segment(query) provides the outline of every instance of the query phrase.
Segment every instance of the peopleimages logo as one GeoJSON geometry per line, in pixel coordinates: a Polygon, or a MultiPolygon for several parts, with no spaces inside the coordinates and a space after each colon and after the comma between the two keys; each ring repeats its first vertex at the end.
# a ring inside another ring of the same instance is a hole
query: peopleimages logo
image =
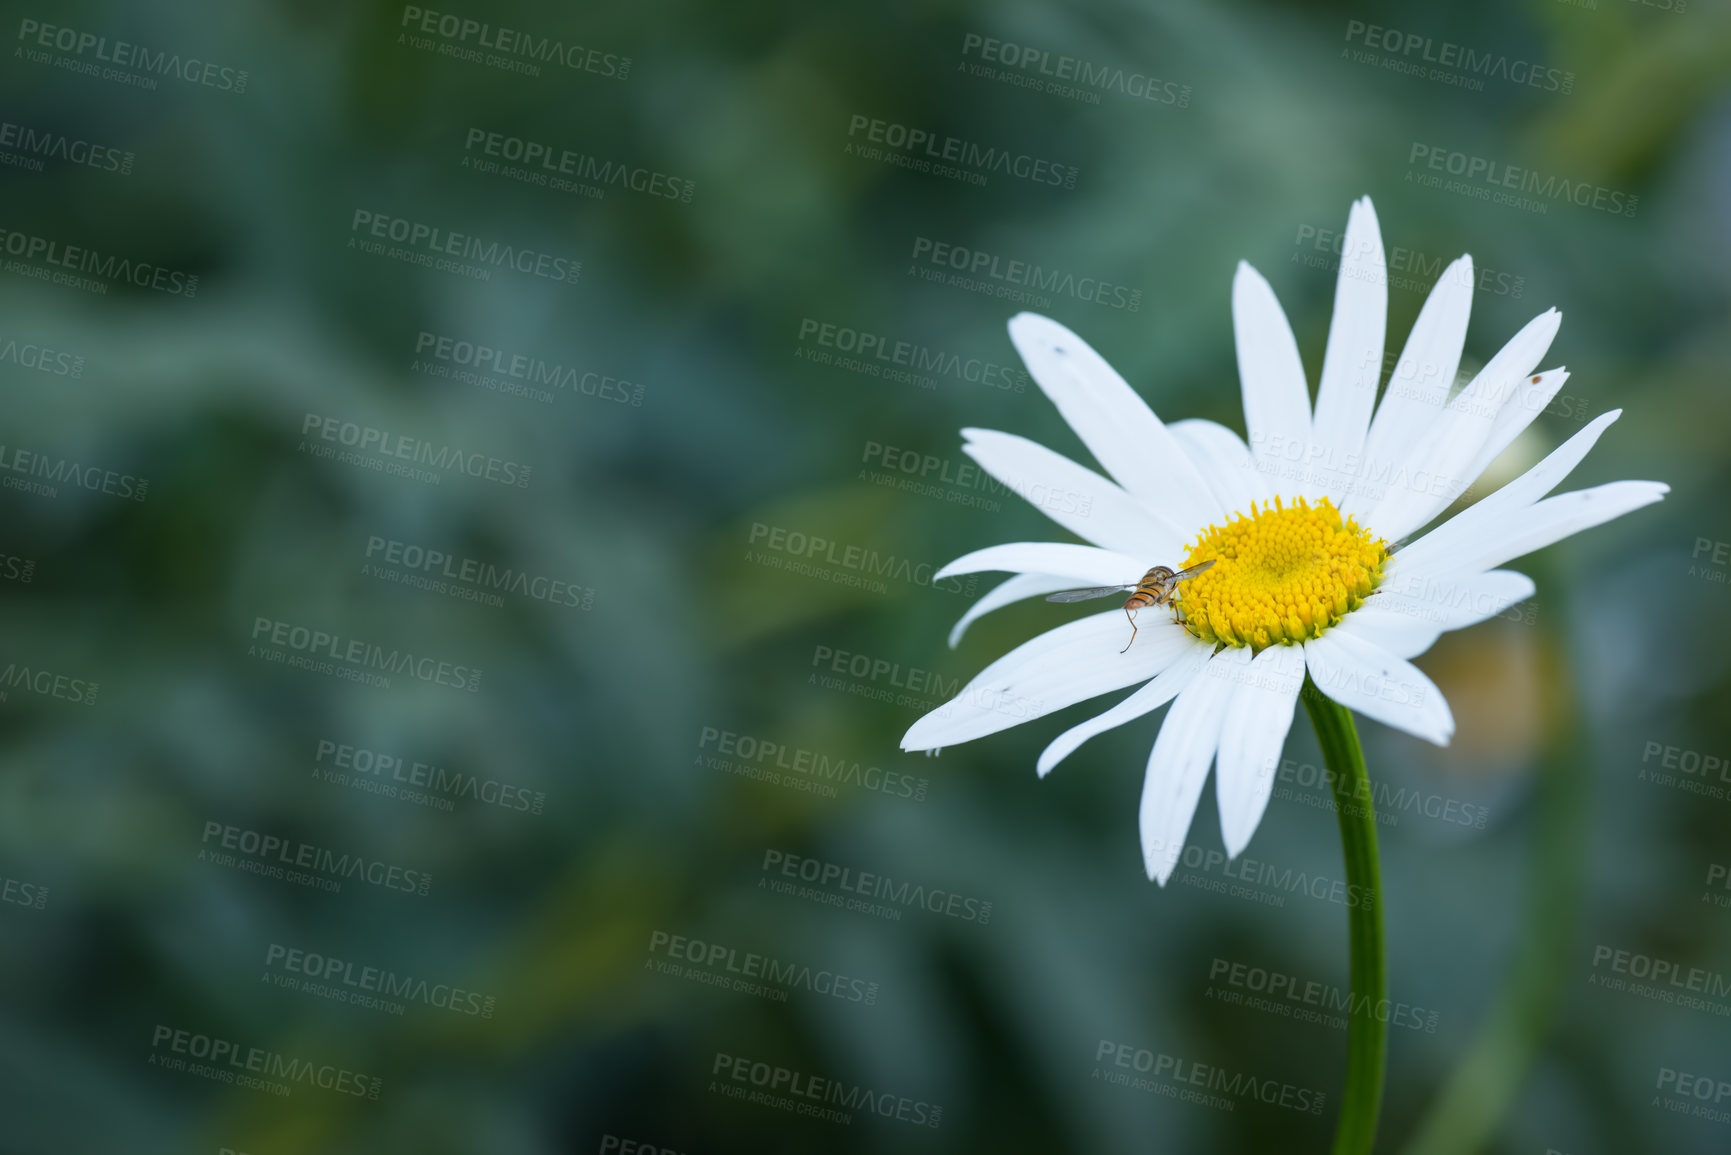
{"type": "Polygon", "coordinates": [[[808,1074],[747,1057],[717,1052],[713,1060],[711,1091],[800,1114],[845,1124],[851,1122],[850,1111],[862,1111],[884,1118],[936,1129],[942,1121],[942,1106],[829,1078],[808,1074]],[[746,1086],[758,1088],[756,1093],[746,1091],[746,1086]],[[726,1081],[742,1085],[732,1087],[726,1081]]]}
{"type": "Polygon", "coordinates": [[[795,349],[796,358],[893,380],[905,380],[924,388],[936,388],[938,376],[1015,393],[1025,393],[1031,379],[1020,366],[936,349],[914,341],[900,340],[885,334],[807,316],[801,320],[797,336],[802,345],[814,345],[818,347],[795,349]]]}
{"type": "Polygon", "coordinates": [[[881,160],[890,164],[983,186],[991,174],[998,174],[1043,185],[1074,189],[1080,170],[1069,165],[920,128],[855,113],[850,118],[846,152],[870,160],[881,160]]]}
{"type": "Polygon", "coordinates": [[[764,876],[758,886],[784,895],[808,888],[796,888],[773,877],[776,873],[785,878],[813,884],[819,889],[816,893],[798,895],[849,909],[858,909],[861,900],[845,898],[836,891],[893,904],[889,909],[899,920],[899,908],[916,908],[985,926],[990,921],[993,903],[945,889],[906,881],[897,882],[888,876],[778,850],[767,847],[761,867],[764,876]]]}
{"type": "Polygon", "coordinates": [[[1701,896],[1701,901],[1722,908],[1731,907],[1731,868],[1723,863],[1708,863],[1704,885],[1708,888],[1701,896]],[[1726,892],[1716,894],[1716,890],[1726,892]]]}
{"type": "Polygon", "coordinates": [[[976,574],[934,579],[939,567],[855,545],[847,545],[825,537],[754,522],[747,543],[761,547],[755,551],[748,550],[746,559],[851,585],[861,585],[881,593],[888,589],[878,578],[886,577],[945,592],[972,594],[976,584],[976,574]],[[820,561],[839,570],[824,571],[811,564],[820,561]],[[783,557],[795,559],[797,564],[786,564],[783,557]]]}
{"type": "MultiPolygon", "coordinates": [[[[950,678],[919,667],[903,667],[901,663],[819,644],[815,647],[810,665],[817,670],[873,682],[885,682],[889,688],[906,691],[939,700],[947,700],[955,696],[962,686],[961,678],[950,678]]],[[[808,683],[817,684],[815,675],[808,675],[808,683]]]]}
{"type": "MultiPolygon", "coordinates": [[[[287,652],[307,657],[290,665],[306,666],[308,660],[331,659],[323,667],[338,663],[359,675],[373,670],[388,674],[404,674],[427,683],[476,692],[480,689],[481,669],[370,643],[365,641],[262,616],[255,618],[251,634],[253,642],[248,655],[281,662],[287,652]]],[[[315,672],[335,672],[327,667],[315,672]]],[[[369,680],[364,677],[356,677],[350,680],[369,680]]]]}
{"type": "Polygon", "coordinates": [[[1678,1113],[1683,1113],[1721,1123],[1731,1123],[1731,1107],[1722,1106],[1731,1096],[1731,1080],[1660,1066],[1657,1071],[1655,1090],[1677,1097],[1661,1104],[1656,1098],[1654,1105],[1678,1113]]]}
{"type": "Polygon", "coordinates": [[[395,972],[273,942],[265,952],[266,977],[276,985],[354,1005],[401,1014],[404,1003],[414,1002],[462,1015],[490,1019],[494,1017],[496,996],[395,972]],[[378,1006],[387,999],[402,1001],[378,1006]]]}
{"type": "Polygon", "coordinates": [[[1327,1093],[1204,1063],[1114,1040],[1101,1039],[1097,1047],[1093,1079],[1209,1106],[1232,1109],[1234,1099],[1251,1100],[1301,1113],[1322,1114],[1327,1093]],[[1138,1078],[1130,1072],[1145,1074],[1151,1078],[1138,1078]]]}
{"type": "Polygon", "coordinates": [[[690,203],[695,191],[695,182],[642,166],[630,165],[567,148],[476,127],[467,130],[464,146],[466,167],[478,164],[468,153],[523,167],[508,174],[527,183],[545,185],[561,191],[587,191],[596,199],[603,199],[608,188],[635,192],[651,198],[690,203]]]}
{"type": "Polygon", "coordinates": [[[97,681],[9,661],[0,672],[0,701],[6,701],[14,689],[73,703],[93,706],[96,702],[100,686],[97,681]]]}
{"type": "MultiPolygon", "coordinates": [[[[1526,278],[1481,265],[1455,267],[1450,258],[1396,245],[1388,248],[1384,260],[1389,286],[1426,294],[1445,276],[1482,292],[1519,299],[1523,294],[1526,278]]],[[[1293,246],[1338,258],[1346,255],[1344,230],[1305,223],[1298,227],[1293,246]]],[[[1340,261],[1317,257],[1305,252],[1294,252],[1292,262],[1331,272],[1338,270],[1340,261]]],[[[1400,363],[1401,351],[1391,349],[1385,355],[1385,370],[1400,363]]]]}
{"type": "Polygon", "coordinates": [[[35,63],[55,63],[45,50],[51,50],[81,58],[88,57],[92,64],[80,67],[73,60],[71,71],[101,74],[104,79],[122,79],[127,75],[99,65],[108,64],[143,75],[131,79],[138,87],[155,88],[153,77],[172,77],[186,83],[240,94],[247,90],[248,71],[118,40],[69,27],[44,23],[34,19],[20,19],[17,41],[26,46],[19,50],[35,63]]]}
{"type": "MultiPolygon", "coordinates": [[[[1461,801],[1411,787],[1396,785],[1379,776],[1374,785],[1361,778],[1349,789],[1353,800],[1349,805],[1369,810],[1380,824],[1395,825],[1404,814],[1414,813],[1448,824],[1485,829],[1489,813],[1488,807],[1461,801]]],[[[1335,798],[1338,777],[1333,770],[1283,757],[1278,763],[1275,797],[1293,798],[1306,804],[1329,810],[1337,809],[1335,798]],[[1307,793],[1301,794],[1289,788],[1293,784],[1307,788],[1307,793]]]]}
{"type": "Polygon", "coordinates": [[[1640,198],[1617,190],[1509,164],[1436,145],[1414,142],[1410,147],[1408,181],[1544,213],[1550,201],[1562,201],[1626,217],[1634,217],[1640,198]],[[1431,172],[1462,178],[1445,186],[1431,172]],[[1426,172],[1414,173],[1421,163],[1426,172]]]}
{"type": "MultiPolygon", "coordinates": [[[[926,279],[1009,300],[1032,304],[1034,295],[1050,293],[1123,311],[1138,312],[1142,301],[1142,290],[1016,259],[923,236],[915,236],[910,257],[912,270],[926,279]]],[[[1049,305],[1051,297],[1041,297],[1037,304],[1049,305]]]]}
{"type": "Polygon", "coordinates": [[[497,66],[506,66],[506,70],[538,75],[541,64],[558,65],[566,69],[624,81],[629,73],[633,58],[561,40],[411,5],[404,5],[399,27],[427,38],[426,42],[409,41],[412,47],[432,49],[444,56],[497,66]]]}
{"type": "Polygon", "coordinates": [[[43,170],[43,159],[64,161],[71,164],[124,175],[131,174],[135,158],[133,153],[113,146],[99,144],[52,131],[6,121],[0,123],[0,162],[35,171],[43,170]]]}
{"type": "Polygon", "coordinates": [[[1477,90],[1483,88],[1483,79],[1500,79],[1515,84],[1566,95],[1574,91],[1575,73],[1473,48],[1421,34],[1383,27],[1354,19],[1346,23],[1345,42],[1362,44],[1367,49],[1391,54],[1395,59],[1378,61],[1373,58],[1359,62],[1380,63],[1385,68],[1477,90]]]}
{"type": "MultiPolygon", "coordinates": [[[[29,274],[30,262],[89,275],[102,281],[121,283],[190,299],[196,295],[199,279],[197,275],[147,262],[100,252],[86,246],[66,244],[58,240],[15,230],[0,229],[0,252],[19,260],[8,264],[7,271],[29,274]]],[[[107,293],[105,285],[98,290],[107,293]]]]}
{"type": "Polygon", "coordinates": [[[880,984],[830,969],[819,969],[717,942],[655,929],[650,936],[649,956],[657,970],[743,993],[754,994],[785,1002],[789,991],[798,990],[847,1002],[875,1005],[880,984]],[[664,956],[667,962],[656,961],[656,955],[664,956]]]}
{"type": "Polygon", "coordinates": [[[321,738],[315,747],[314,776],[343,785],[373,785],[411,801],[422,801],[417,790],[436,796],[437,809],[452,809],[451,800],[466,799],[509,810],[540,815],[545,805],[545,792],[527,790],[520,786],[472,774],[370,748],[321,738]]]}
{"type": "MultiPolygon", "coordinates": [[[[875,765],[863,764],[842,754],[832,755],[707,725],[700,730],[698,750],[715,752],[711,756],[699,755],[697,761],[713,769],[724,769],[777,784],[791,775],[828,786],[845,785],[923,802],[930,784],[927,779],[897,771],[887,771],[875,765]]],[[[822,793],[834,797],[833,789],[822,793]]]]}
{"type": "Polygon", "coordinates": [[[446,377],[501,392],[524,396],[550,404],[556,390],[636,407],[643,404],[644,385],[593,370],[570,366],[476,342],[423,331],[418,332],[415,344],[416,361],[410,367],[433,376],[446,377]]]}
{"type": "Polygon", "coordinates": [[[434,258],[446,257],[475,262],[477,266],[507,268],[544,279],[573,284],[579,280],[582,261],[504,243],[385,213],[357,208],[352,215],[350,245],[375,254],[382,251],[382,246],[360,238],[372,238],[376,241],[388,240],[412,250],[409,254],[385,253],[417,264],[444,269],[445,265],[434,258]]]}
{"type": "Polygon", "coordinates": [[[1311,873],[1245,856],[1232,860],[1219,850],[1207,850],[1193,844],[1185,847],[1180,859],[1187,872],[1178,876],[1181,883],[1238,897],[1248,897],[1268,905],[1284,905],[1284,898],[1273,891],[1305,895],[1311,898],[1353,908],[1369,907],[1377,902],[1377,892],[1373,889],[1317,873],[1311,873]],[[1261,897],[1236,883],[1265,889],[1261,897]],[[1217,872],[1223,877],[1217,880],[1206,877],[1217,872]]]}
{"type": "Polygon", "coordinates": [[[1731,976],[1699,967],[1685,967],[1673,960],[1599,944],[1594,949],[1592,967],[1597,970],[1603,967],[1616,974],[1625,975],[1676,991],[1719,998],[1731,997],[1731,976]]]}
{"type": "MultiPolygon", "coordinates": [[[[326,876],[316,889],[339,891],[343,879],[356,879],[381,888],[423,896],[428,893],[432,876],[426,872],[413,870],[346,852],[339,854],[335,850],[210,819],[204,824],[199,859],[223,866],[239,866],[246,872],[275,877],[287,877],[282,869],[311,871],[326,876]],[[230,851],[246,857],[245,864],[236,863],[235,854],[230,851]]],[[[307,886],[321,880],[287,879],[307,886]]]]}
{"type": "Polygon", "coordinates": [[[358,455],[368,453],[410,464],[391,469],[373,466],[383,472],[403,472],[420,480],[431,478],[437,483],[444,475],[410,467],[424,465],[504,485],[527,488],[533,471],[531,466],[420,439],[332,416],[308,412],[303,418],[302,435],[312,441],[302,440],[302,451],[312,450],[319,456],[336,456],[335,450],[322,446],[318,442],[348,447],[356,452],[337,458],[345,463],[367,465],[358,455]]]}
{"type": "Polygon", "coordinates": [[[13,878],[0,874],[0,902],[41,910],[45,908],[49,894],[49,888],[39,884],[13,878]]]}
{"type": "Polygon", "coordinates": [[[374,569],[404,584],[421,584],[439,593],[457,589],[471,592],[471,600],[491,599],[488,604],[503,604],[500,593],[508,593],[562,607],[589,609],[593,604],[595,589],[574,582],[480,560],[379,535],[368,536],[362,575],[374,569]]]}
{"type": "Polygon", "coordinates": [[[21,584],[31,584],[37,564],[35,560],[7,553],[0,552],[0,581],[15,581],[21,584]]]}
{"type": "Polygon", "coordinates": [[[13,364],[23,368],[55,376],[82,378],[86,357],[55,349],[29,340],[22,342],[12,337],[0,337],[0,364],[13,364]]]}
{"type": "Polygon", "coordinates": [[[378,1100],[383,1080],[330,1063],[322,1064],[257,1047],[245,1047],[234,1041],[157,1023],[152,1033],[150,1065],[196,1074],[224,1083],[247,1086],[285,1096],[292,1091],[292,1084],[300,1084],[368,1100],[378,1100]],[[201,1061],[189,1066],[185,1058],[201,1061]],[[264,1080],[281,1080],[274,1086],[264,1080]]]}
{"type": "Polygon", "coordinates": [[[1208,971],[1210,983],[1220,982],[1225,989],[1208,988],[1208,996],[1224,1002],[1239,1003],[1253,1009],[1267,1010],[1302,1021],[1308,1019],[1336,1026],[1345,1026],[1345,1018],[1333,1019],[1334,1015],[1368,1018],[1388,1025],[1434,1034],[1438,1024],[1439,1012],[1385,999],[1372,1002],[1367,995],[1346,991],[1335,985],[1215,956],[1208,971]]]}
{"type": "Polygon", "coordinates": [[[51,497],[57,496],[59,486],[64,485],[137,502],[145,501],[149,491],[149,480],[96,465],[83,464],[72,458],[52,455],[14,445],[0,444],[0,486],[51,497]]]}
{"type": "Polygon", "coordinates": [[[1018,87],[1029,88],[1089,104],[1101,104],[1101,94],[1114,92],[1130,98],[1179,107],[1190,105],[1191,86],[1137,71],[1102,64],[1016,42],[971,32],[964,34],[961,70],[977,77],[996,80],[1018,87]],[[980,64],[966,59],[976,56],[980,64]]]}
{"type": "Polygon", "coordinates": [[[1716,755],[1649,739],[1644,746],[1637,780],[1650,782],[1721,800],[1731,795],[1731,755],[1716,755]]]}

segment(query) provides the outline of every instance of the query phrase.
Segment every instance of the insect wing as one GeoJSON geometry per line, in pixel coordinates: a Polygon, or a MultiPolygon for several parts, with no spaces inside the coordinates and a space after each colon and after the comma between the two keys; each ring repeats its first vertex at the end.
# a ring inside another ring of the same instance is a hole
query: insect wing
{"type": "Polygon", "coordinates": [[[1069,603],[1095,599],[1122,593],[1136,588],[1133,583],[1109,586],[1085,588],[1058,592],[1048,595],[1045,600],[1058,603],[1069,603]]]}
{"type": "Polygon", "coordinates": [[[1215,559],[1210,559],[1195,566],[1179,571],[1166,580],[1171,585],[1195,576],[1209,568],[1215,563],[1215,559]]]}
{"type": "Polygon", "coordinates": [[[1173,597],[1178,583],[1199,574],[1213,565],[1215,559],[1210,559],[1192,567],[1179,571],[1159,580],[1158,585],[1160,595],[1158,604],[1164,604],[1173,597]]]}

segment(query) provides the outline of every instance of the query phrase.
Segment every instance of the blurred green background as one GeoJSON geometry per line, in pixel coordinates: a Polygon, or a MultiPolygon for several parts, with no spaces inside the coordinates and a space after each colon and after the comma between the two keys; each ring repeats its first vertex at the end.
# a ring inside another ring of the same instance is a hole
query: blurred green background
{"type": "MultiPolygon", "coordinates": [[[[1609,408],[1627,410],[1569,485],[1648,477],[1672,484],[1666,502],[1514,564],[1540,582],[1534,601],[1444,641],[1418,662],[1450,697],[1460,730],[1447,751],[1363,723],[1380,796],[1391,988],[1398,1001],[1380,1151],[1705,1152],[1731,1150],[1731,790],[1727,668],[1731,330],[1731,8],[1692,0],[1464,5],[925,4],[354,5],[7,4],[0,256],[0,636],[6,670],[0,710],[0,1148],[23,1152],[1226,1152],[1323,1150],[1346,1054],[1338,1014],[1314,1021],[1250,1001],[1269,974],[1311,991],[1346,987],[1344,906],[1263,883],[1229,894],[1210,788],[1191,828],[1192,856],[1165,890],[1144,881],[1133,814],[1156,717],[1101,737],[1042,783],[1034,757],[1092,704],[926,759],[897,751],[904,728],[997,655],[1060,617],[1040,601],[988,616],[951,652],[944,635],[983,585],[930,584],[928,566],[994,542],[1063,537],[1014,496],[961,475],[960,427],[996,427],[1083,452],[1017,363],[1003,326],[1022,307],[1057,317],[1097,347],[1167,420],[1203,415],[1242,429],[1227,295],[1238,259],[1258,265],[1281,295],[1314,380],[1334,294],[1332,243],[1355,196],[1373,197],[1394,263],[1389,347],[1398,348],[1440,266],[1468,251],[1483,271],[1466,352],[1474,365],[1550,305],[1566,317],[1550,358],[1573,377],[1495,471],[1503,478],[1609,408]],[[993,172],[980,184],[861,154],[864,117],[1073,168],[1073,188],[993,172]],[[796,858],[921,885],[959,905],[854,911],[770,886],[796,858]],[[1006,297],[945,281],[938,244],[1122,288],[1006,297]],[[873,1098],[845,1122],[750,1098],[754,1063],[873,1098]],[[1603,192],[1501,203],[1451,165],[1476,159],[1603,192]],[[436,662],[376,687],[344,676],[349,644],[436,662]],[[564,179],[516,179],[509,140],[571,154],[564,179]],[[1696,1006],[1617,986],[1652,966],[1700,986],[1696,1006]],[[934,371],[889,374],[850,337],[923,350],[934,371]],[[1179,1097],[1203,1067],[1236,1082],[1203,1103],[1179,1097]],[[1040,69],[1085,69],[1096,82],[1050,91],[1040,69]],[[389,440],[345,461],[344,426],[389,440]],[[270,875],[308,846],[314,881],[270,875]],[[817,759],[858,778],[811,791],[817,759]],[[1449,45],[1488,65],[1432,67],[1449,45]],[[309,657],[296,629],[341,638],[309,657]],[[502,351],[477,374],[469,345],[502,351]]],[[[1339,879],[1339,840],[1303,722],[1249,857],[1307,878],[1339,879]]]]}

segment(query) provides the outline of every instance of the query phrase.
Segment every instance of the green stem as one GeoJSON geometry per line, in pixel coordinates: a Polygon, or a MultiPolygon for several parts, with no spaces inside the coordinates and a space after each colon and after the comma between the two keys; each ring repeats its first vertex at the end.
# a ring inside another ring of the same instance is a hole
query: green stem
{"type": "Polygon", "coordinates": [[[1386,1026],[1374,1011],[1386,997],[1386,969],[1384,956],[1380,876],[1374,808],[1362,751],[1350,711],[1321,693],[1307,675],[1302,694],[1331,780],[1342,841],[1348,894],[1350,977],[1353,1012],[1349,1017],[1347,1066],[1333,1148],[1334,1155],[1368,1155],[1374,1143],[1382,1095],[1386,1054],[1386,1026]]]}

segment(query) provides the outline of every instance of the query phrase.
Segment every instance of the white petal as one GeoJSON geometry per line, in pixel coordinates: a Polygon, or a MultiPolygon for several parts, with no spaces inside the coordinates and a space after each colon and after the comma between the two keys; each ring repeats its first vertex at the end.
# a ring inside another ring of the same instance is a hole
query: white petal
{"type": "Polygon", "coordinates": [[[1208,676],[1208,669],[1217,664],[1242,666],[1249,659],[1250,649],[1238,646],[1218,653],[1178,696],[1161,727],[1148,762],[1139,810],[1140,836],[1148,877],[1163,886],[1178,863],[1200,794],[1217,749],[1224,717],[1235,683],[1231,677],[1208,676]]]}
{"type": "Polygon", "coordinates": [[[1032,573],[1012,577],[986,593],[972,605],[952,629],[948,638],[949,647],[955,649],[970,624],[985,614],[1018,601],[1076,587],[1076,579],[1068,576],[1032,573]]]}
{"type": "Polygon", "coordinates": [[[1121,653],[1133,630],[1121,608],[1079,619],[1037,636],[989,665],[951,700],[917,721],[902,738],[903,750],[935,749],[989,735],[1096,696],[1146,680],[1160,672],[1194,639],[1163,613],[1145,615],[1133,645],[1121,653]]]}
{"type": "Polygon", "coordinates": [[[1330,633],[1346,634],[1375,646],[1397,657],[1412,658],[1428,650],[1443,632],[1441,628],[1416,617],[1367,606],[1348,614],[1330,633]]]}
{"type": "MultiPolygon", "coordinates": [[[[1530,374],[1548,348],[1560,324],[1560,314],[1551,309],[1530,322],[1499,351],[1467,387],[1449,403],[1440,417],[1422,434],[1402,461],[1389,463],[1385,492],[1366,518],[1368,525],[1391,542],[1406,537],[1450,505],[1478,475],[1467,471],[1488,439],[1502,400],[1507,400],[1513,380],[1530,374]]],[[[1375,474],[1364,479],[1373,489],[1381,483],[1375,474]]]]}
{"type": "Polygon", "coordinates": [[[1374,645],[1400,658],[1411,658],[1426,651],[1443,631],[1458,630],[1477,624],[1532,596],[1536,588],[1531,578],[1515,571],[1497,570],[1482,573],[1443,575],[1411,570],[1392,577],[1358,609],[1347,615],[1336,629],[1374,645]]]}
{"type": "Polygon", "coordinates": [[[1337,629],[1305,642],[1307,668],[1318,689],[1333,700],[1365,716],[1441,746],[1447,744],[1455,726],[1445,698],[1428,677],[1405,660],[1337,629]]]}
{"type": "Polygon", "coordinates": [[[1550,497],[1530,506],[1487,519],[1476,535],[1451,553],[1428,561],[1424,568],[1404,567],[1398,573],[1403,578],[1420,571],[1438,576],[1485,570],[1549,545],[1571,535],[1660,500],[1670,489],[1665,483],[1632,480],[1616,482],[1550,497]]]}
{"type": "Polygon", "coordinates": [[[974,551],[950,562],[934,574],[933,581],[956,575],[997,570],[1016,573],[1040,573],[1072,578],[1076,587],[1136,583],[1154,562],[1091,546],[1063,543],[1007,543],[974,551]]]}
{"type": "Polygon", "coordinates": [[[1367,196],[1352,205],[1344,239],[1331,322],[1319,384],[1310,438],[1320,482],[1337,503],[1346,491],[1363,448],[1381,374],[1387,314],[1387,269],[1375,210],[1367,196]]]}
{"type": "Polygon", "coordinates": [[[1293,645],[1269,646],[1253,659],[1234,689],[1224,717],[1215,776],[1222,835],[1228,858],[1234,858],[1244,850],[1265,812],[1306,669],[1303,648],[1293,645]]]}
{"type": "Polygon", "coordinates": [[[1443,575],[1410,568],[1388,578],[1381,589],[1371,596],[1361,610],[1351,613],[1342,624],[1343,629],[1365,613],[1388,614],[1439,631],[1463,629],[1484,620],[1533,595],[1536,589],[1531,577],[1505,569],[1480,573],[1443,575]]]}
{"type": "Polygon", "coordinates": [[[1524,474],[1476,503],[1422,537],[1393,553],[1386,571],[1391,577],[1410,567],[1432,566],[1481,535],[1484,530],[1507,514],[1535,503],[1560,484],[1591,449],[1606,429],[1619,418],[1622,410],[1613,410],[1599,416],[1524,474]]]}
{"type": "Polygon", "coordinates": [[[1173,522],[1181,526],[1203,526],[1222,516],[1204,482],[1161,421],[1115,370],[1089,345],[1063,325],[1037,314],[1021,313],[1009,322],[1010,335],[1033,377],[1102,466],[1127,492],[1168,513],[1173,522]]]}
{"type": "Polygon", "coordinates": [[[1494,419],[1485,443],[1466,471],[1476,479],[1548,405],[1569,377],[1567,370],[1558,367],[1529,377],[1517,377],[1509,385],[1510,395],[1504,400],[1494,419]]]}
{"type": "Polygon", "coordinates": [[[1259,468],[1272,486],[1284,493],[1305,492],[1292,488],[1303,470],[1303,460],[1310,441],[1311,425],[1309,396],[1299,352],[1289,324],[1269,283],[1250,264],[1240,261],[1234,281],[1232,301],[1235,342],[1249,445],[1259,468]]]}
{"type": "Polygon", "coordinates": [[[1134,556],[1165,556],[1176,552],[1190,529],[1176,526],[1098,474],[1041,445],[1017,435],[982,429],[964,429],[964,451],[992,476],[1068,530],[1101,547],[1134,556]]]}
{"type": "Polygon", "coordinates": [[[1111,708],[1064,732],[1051,742],[1039,757],[1036,768],[1039,776],[1043,778],[1063,759],[1092,737],[1142,717],[1170,701],[1190,683],[1212,652],[1212,644],[1194,639],[1194,644],[1183,651],[1158,675],[1111,708]]]}
{"type": "MultiPolygon", "coordinates": [[[[1444,271],[1423,306],[1394,369],[1366,437],[1364,456],[1365,468],[1377,473],[1383,464],[1397,462],[1430,424],[1440,415],[1451,392],[1458,371],[1469,320],[1474,281],[1472,257],[1463,254],[1444,271]]],[[[1360,513],[1370,508],[1356,489],[1342,504],[1343,514],[1360,513]]]]}
{"type": "Polygon", "coordinates": [[[1250,450],[1234,431],[1216,422],[1200,419],[1188,419],[1172,423],[1168,427],[1198,468],[1226,514],[1241,513],[1248,515],[1251,501],[1265,501],[1274,495],[1265,477],[1259,472],[1250,450]]]}

